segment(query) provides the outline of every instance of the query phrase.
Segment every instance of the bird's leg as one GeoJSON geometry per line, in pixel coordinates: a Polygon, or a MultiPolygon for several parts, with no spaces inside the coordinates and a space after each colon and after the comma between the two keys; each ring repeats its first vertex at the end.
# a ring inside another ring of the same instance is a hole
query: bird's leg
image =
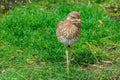
{"type": "Polygon", "coordinates": [[[66,52],[66,68],[68,72],[69,70],[69,58],[68,51],[68,47],[64,45],[65,49],[66,49],[65,54],[66,52]]]}
{"type": "Polygon", "coordinates": [[[73,50],[72,46],[71,48],[70,46],[70,61],[71,61],[73,50]]]}
{"type": "Polygon", "coordinates": [[[66,58],[67,66],[67,70],[69,70],[69,63],[68,54],[68,50],[66,48],[66,58]]]}
{"type": "Polygon", "coordinates": [[[69,51],[70,49],[70,53],[69,62],[70,62],[72,57],[72,53],[73,51],[71,45],[68,45],[69,51]]]}

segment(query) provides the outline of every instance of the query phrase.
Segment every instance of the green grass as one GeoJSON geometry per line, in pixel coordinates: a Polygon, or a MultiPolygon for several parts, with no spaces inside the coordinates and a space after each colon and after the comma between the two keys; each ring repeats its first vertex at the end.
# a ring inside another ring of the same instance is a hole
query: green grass
{"type": "Polygon", "coordinates": [[[81,3],[75,4],[74,3],[68,4],[55,4],[43,3],[30,3],[23,6],[16,7],[14,10],[12,10],[5,15],[1,18],[0,27],[0,80],[48,80],[46,79],[53,80],[64,80],[68,79],[73,80],[111,80],[116,79],[118,78],[118,74],[120,74],[120,67],[119,69],[120,63],[120,29],[119,31],[120,24],[116,20],[112,19],[107,15],[105,13],[104,9],[98,5],[86,4],[79,4],[81,3]],[[66,72],[65,65],[65,50],[63,45],[57,41],[56,34],[55,35],[56,24],[61,20],[65,20],[66,16],[70,11],[76,11],[80,12],[81,16],[81,18],[84,22],[81,26],[82,31],[81,34],[80,39],[74,46],[75,50],[75,54],[73,54],[74,61],[71,62],[70,69],[69,73],[66,72]],[[101,60],[113,62],[111,63],[106,63],[101,60]],[[102,21],[102,24],[99,22],[102,21]],[[48,8],[47,6],[49,4],[48,8]]]}

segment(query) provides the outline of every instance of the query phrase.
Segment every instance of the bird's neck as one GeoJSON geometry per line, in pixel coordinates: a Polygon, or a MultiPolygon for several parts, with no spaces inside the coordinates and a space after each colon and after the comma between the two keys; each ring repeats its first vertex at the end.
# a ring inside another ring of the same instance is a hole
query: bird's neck
{"type": "Polygon", "coordinates": [[[74,23],[72,24],[78,27],[80,27],[80,23],[74,23]]]}
{"type": "Polygon", "coordinates": [[[70,22],[77,27],[80,27],[80,23],[74,22],[68,19],[65,21],[69,21],[70,22]]]}

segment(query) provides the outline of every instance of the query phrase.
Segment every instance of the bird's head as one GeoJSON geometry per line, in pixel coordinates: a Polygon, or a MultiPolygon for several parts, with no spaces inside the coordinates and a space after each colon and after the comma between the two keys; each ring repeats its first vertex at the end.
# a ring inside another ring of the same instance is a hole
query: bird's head
{"type": "Polygon", "coordinates": [[[69,13],[66,19],[72,22],[73,24],[78,25],[81,23],[80,14],[78,12],[74,11],[73,11],[69,13]]]}

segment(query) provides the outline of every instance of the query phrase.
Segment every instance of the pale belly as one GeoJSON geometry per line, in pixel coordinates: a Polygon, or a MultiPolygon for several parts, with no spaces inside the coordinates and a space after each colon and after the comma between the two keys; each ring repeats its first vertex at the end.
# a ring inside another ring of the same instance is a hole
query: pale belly
{"type": "Polygon", "coordinates": [[[59,41],[65,45],[71,45],[75,43],[77,41],[78,41],[79,38],[75,39],[67,39],[62,37],[58,39],[60,40],[59,41]]]}

